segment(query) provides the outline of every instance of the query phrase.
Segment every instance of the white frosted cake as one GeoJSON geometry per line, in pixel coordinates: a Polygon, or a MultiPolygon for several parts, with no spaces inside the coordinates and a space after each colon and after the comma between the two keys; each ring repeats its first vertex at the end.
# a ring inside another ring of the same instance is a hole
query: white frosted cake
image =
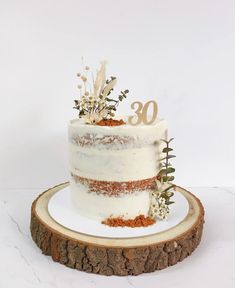
{"type": "Polygon", "coordinates": [[[83,119],[75,119],[70,122],[69,127],[69,144],[71,180],[71,186],[72,200],[77,209],[81,214],[93,219],[102,220],[111,217],[122,217],[125,219],[132,219],[139,215],[143,215],[147,217],[150,205],[150,192],[155,188],[154,183],[160,169],[160,157],[163,143],[160,139],[165,139],[167,126],[165,120],[159,120],[151,125],[144,125],[132,126],[128,124],[117,126],[109,126],[89,125],[84,123],[83,119]]]}
{"type": "Polygon", "coordinates": [[[138,101],[132,102],[131,107],[134,111],[133,115],[117,118],[115,114],[120,103],[127,97],[129,90],[122,91],[113,99],[111,95],[117,81],[116,77],[106,78],[106,64],[104,60],[95,76],[88,66],[83,66],[83,72],[77,74],[80,82],[78,86],[80,96],[75,101],[75,108],[78,112],[78,118],[69,122],[69,159],[71,176],[70,185],[72,202],[77,212],[86,217],[100,221],[104,224],[114,227],[121,226],[138,227],[152,225],[157,219],[166,219],[169,213],[169,204],[175,203],[169,199],[174,195],[173,190],[174,186],[171,182],[175,178],[170,174],[175,171],[168,159],[175,157],[169,153],[173,150],[169,145],[172,140],[167,141],[167,128],[166,121],[157,118],[158,107],[156,101],[151,100],[145,103],[138,101]]]}

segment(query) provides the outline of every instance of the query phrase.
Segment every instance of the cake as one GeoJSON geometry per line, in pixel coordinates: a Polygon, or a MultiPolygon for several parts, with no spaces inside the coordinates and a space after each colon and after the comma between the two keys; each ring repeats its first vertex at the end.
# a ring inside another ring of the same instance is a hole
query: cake
{"type": "Polygon", "coordinates": [[[165,219],[169,212],[168,204],[174,203],[169,199],[174,193],[169,190],[174,186],[167,180],[173,180],[173,176],[167,174],[174,172],[174,168],[169,167],[169,153],[172,149],[168,145],[171,140],[167,142],[167,126],[166,121],[157,118],[157,104],[151,100],[144,109],[141,102],[134,102],[132,108],[137,105],[136,115],[119,117],[115,113],[120,102],[126,98],[129,90],[121,91],[117,100],[109,97],[116,83],[116,76],[106,80],[105,69],[106,62],[102,62],[93,84],[93,88],[88,91],[88,75],[90,68],[84,65],[83,73],[77,73],[82,84],[78,86],[80,93],[79,99],[75,101],[75,108],[79,113],[77,119],[71,120],[68,126],[69,145],[70,186],[72,203],[77,212],[83,216],[106,224],[108,219],[121,219],[128,221],[151,218],[156,220],[156,215],[165,219]],[[153,115],[147,114],[147,107],[153,103],[153,115]],[[167,159],[164,170],[162,162],[163,159],[167,159]],[[142,115],[140,112],[142,107],[142,115]]]}

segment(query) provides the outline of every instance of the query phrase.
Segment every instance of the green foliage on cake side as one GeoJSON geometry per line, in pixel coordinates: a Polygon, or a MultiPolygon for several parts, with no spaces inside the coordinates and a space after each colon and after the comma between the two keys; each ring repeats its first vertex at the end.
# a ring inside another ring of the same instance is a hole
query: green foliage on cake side
{"type": "Polygon", "coordinates": [[[169,140],[162,139],[162,141],[167,145],[165,146],[167,147],[163,148],[162,153],[166,156],[159,160],[163,163],[161,163],[161,165],[162,169],[160,171],[158,175],[163,178],[163,182],[169,182],[174,180],[174,176],[168,174],[171,174],[175,172],[175,168],[172,167],[172,165],[169,160],[177,156],[173,155],[169,154],[174,150],[169,146],[172,141],[175,138],[172,138],[169,140]],[[163,162],[161,161],[165,161],[163,162]]]}
{"type": "Polygon", "coordinates": [[[167,145],[163,148],[162,153],[164,156],[161,160],[161,169],[158,174],[156,182],[156,190],[151,193],[151,199],[149,212],[149,216],[154,219],[167,219],[170,212],[169,205],[175,203],[171,199],[174,194],[174,190],[175,186],[172,182],[174,179],[173,173],[175,172],[175,168],[173,168],[169,160],[177,156],[170,153],[174,150],[170,146],[171,141],[172,143],[173,137],[169,140],[161,139],[167,145]]]}

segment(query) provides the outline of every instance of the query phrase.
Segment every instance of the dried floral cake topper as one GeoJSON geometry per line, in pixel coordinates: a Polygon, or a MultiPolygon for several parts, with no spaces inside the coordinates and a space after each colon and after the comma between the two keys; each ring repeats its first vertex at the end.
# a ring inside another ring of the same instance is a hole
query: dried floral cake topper
{"type": "Polygon", "coordinates": [[[161,139],[167,146],[163,148],[162,152],[166,156],[161,159],[161,168],[162,168],[158,174],[156,182],[156,190],[151,193],[151,199],[149,212],[149,216],[153,219],[167,219],[170,212],[169,205],[175,203],[170,199],[174,194],[174,190],[175,186],[172,182],[175,176],[169,175],[175,172],[175,167],[174,169],[169,161],[172,158],[177,157],[174,155],[170,155],[170,152],[174,150],[169,146],[169,145],[173,139],[172,137],[170,140],[161,139]]]}
{"type": "Polygon", "coordinates": [[[82,73],[78,73],[77,76],[79,78],[79,82],[78,88],[80,92],[79,99],[74,100],[75,104],[74,109],[77,109],[79,118],[83,118],[87,124],[96,124],[101,121],[111,119],[115,116],[115,112],[120,102],[127,97],[129,90],[125,90],[120,92],[117,99],[110,98],[110,95],[114,89],[117,82],[117,78],[112,76],[108,79],[106,79],[106,61],[102,61],[99,69],[96,74],[96,77],[94,77],[94,72],[90,71],[90,67],[83,65],[83,69],[82,73]]]}

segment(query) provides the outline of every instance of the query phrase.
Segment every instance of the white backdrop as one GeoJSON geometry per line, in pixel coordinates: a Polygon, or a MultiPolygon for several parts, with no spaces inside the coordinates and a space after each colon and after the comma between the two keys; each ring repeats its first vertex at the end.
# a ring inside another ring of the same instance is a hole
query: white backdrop
{"type": "Polygon", "coordinates": [[[90,66],[96,67],[101,59],[107,59],[109,63],[108,69],[111,75],[116,75],[119,80],[118,89],[129,88],[131,97],[123,106],[124,111],[133,100],[157,99],[159,106],[159,115],[167,119],[169,126],[169,135],[175,137],[174,147],[177,157],[174,163],[177,170],[176,183],[185,186],[235,186],[234,168],[235,128],[234,114],[235,104],[235,1],[183,0],[98,0],[49,0],[25,1],[0,0],[0,130],[1,134],[0,151],[0,184],[2,188],[34,188],[47,187],[68,180],[67,145],[67,122],[77,114],[72,108],[73,100],[77,94],[75,74],[79,71],[82,54],[90,66]]]}

